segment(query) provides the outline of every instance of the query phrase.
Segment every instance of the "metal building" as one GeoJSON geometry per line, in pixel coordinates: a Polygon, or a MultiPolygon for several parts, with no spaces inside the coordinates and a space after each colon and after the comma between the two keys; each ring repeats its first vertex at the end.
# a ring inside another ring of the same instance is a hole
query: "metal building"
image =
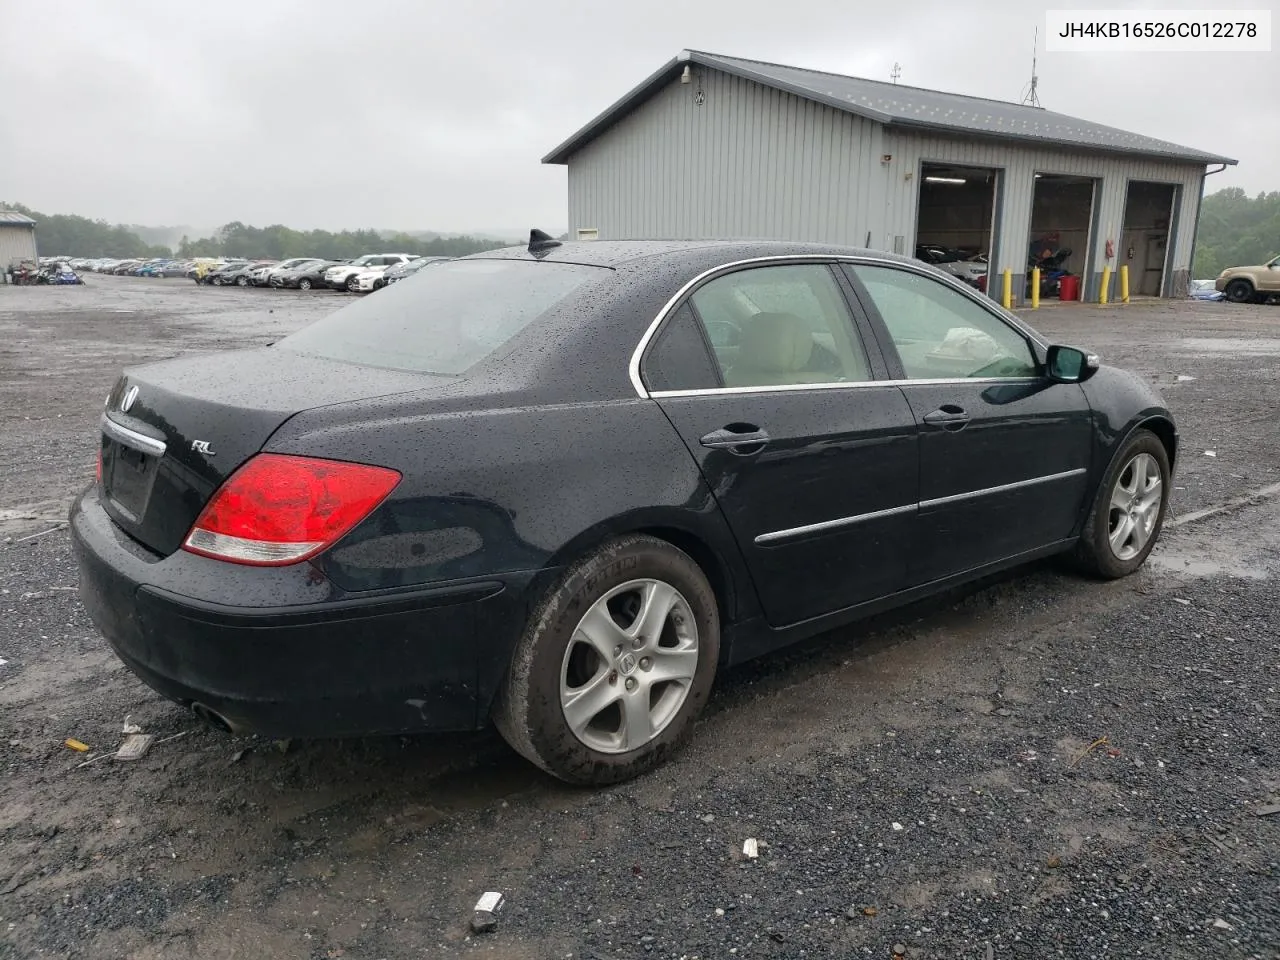
{"type": "MultiPolygon", "coordinates": [[[[545,157],[543,163],[567,164],[571,238],[773,238],[830,242],[910,254],[927,244],[961,248],[986,256],[995,274],[1011,269],[1016,300],[1021,298],[1032,248],[1071,250],[1064,267],[1083,278],[1085,298],[1097,298],[1104,268],[1128,264],[1132,293],[1171,296],[1186,294],[1205,176],[1237,161],[1039,108],[694,51],[685,50],[545,157]]],[[[988,285],[996,296],[1001,284],[993,277],[988,285]]]]}
{"type": "Polygon", "coordinates": [[[0,209],[0,274],[7,273],[10,265],[25,259],[37,259],[37,248],[35,232],[36,221],[12,210],[0,209]]]}

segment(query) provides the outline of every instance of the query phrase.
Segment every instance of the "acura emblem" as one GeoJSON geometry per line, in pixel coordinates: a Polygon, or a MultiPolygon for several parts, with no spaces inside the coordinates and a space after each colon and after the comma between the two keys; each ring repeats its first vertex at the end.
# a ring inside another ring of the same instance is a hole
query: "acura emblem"
{"type": "Polygon", "coordinates": [[[120,408],[123,412],[128,412],[134,403],[139,393],[139,388],[135,385],[128,390],[121,403],[120,408]]]}

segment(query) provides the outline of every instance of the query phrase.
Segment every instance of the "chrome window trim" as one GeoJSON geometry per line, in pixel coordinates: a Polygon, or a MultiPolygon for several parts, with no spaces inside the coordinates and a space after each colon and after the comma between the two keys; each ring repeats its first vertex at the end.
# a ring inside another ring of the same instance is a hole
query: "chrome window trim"
{"type": "MultiPolygon", "coordinates": [[[[661,324],[693,288],[718,274],[749,266],[782,263],[807,262],[821,264],[847,263],[854,264],[862,263],[896,268],[926,276],[956,290],[1042,348],[1047,348],[1048,343],[1010,312],[1006,312],[988,297],[979,294],[956,278],[929,265],[867,254],[859,255],[810,253],[806,254],[782,254],[744,259],[721,264],[706,270],[686,282],[663,306],[648,326],[634,349],[628,365],[629,378],[639,398],[649,399],[657,395],[695,395],[688,391],[664,391],[651,393],[644,385],[640,373],[642,357],[661,324]]],[[[867,383],[976,382],[976,378],[939,381],[867,381],[867,383]]],[[[733,388],[706,388],[710,392],[726,392],[733,388]]],[[[1022,381],[1040,378],[1014,378],[1022,381]]],[[[829,390],[829,385],[815,385],[829,390]]],[[[801,385],[808,388],[814,385],[801,385]]]]}
{"type": "Polygon", "coordinates": [[[1014,384],[1043,382],[1041,377],[1009,378],[955,378],[933,379],[896,379],[772,385],[653,391],[648,395],[654,399],[679,398],[712,395],[723,395],[777,392],[793,392],[811,390],[855,389],[873,387],[901,387],[911,385],[935,385],[989,383],[1005,383],[1014,384]]]}
{"type": "Polygon", "coordinates": [[[128,428],[120,424],[103,414],[101,418],[101,431],[114,440],[122,444],[145,454],[158,457],[163,457],[168,446],[163,442],[128,428]]]}
{"type": "Polygon", "coordinates": [[[754,538],[755,544],[766,544],[818,532],[849,526],[871,520],[917,511],[919,505],[914,503],[863,514],[840,518],[762,534],[754,538]]]}
{"type": "Polygon", "coordinates": [[[906,505],[769,532],[756,536],[753,542],[758,545],[773,543],[813,533],[836,529],[868,521],[917,511],[924,508],[948,504],[1028,487],[1088,473],[1084,467],[995,486],[906,505]]]}
{"type": "Polygon", "coordinates": [[[967,500],[1023,488],[1086,474],[1086,468],[1076,468],[1070,470],[963,493],[921,501],[918,506],[923,509],[967,500]]]}

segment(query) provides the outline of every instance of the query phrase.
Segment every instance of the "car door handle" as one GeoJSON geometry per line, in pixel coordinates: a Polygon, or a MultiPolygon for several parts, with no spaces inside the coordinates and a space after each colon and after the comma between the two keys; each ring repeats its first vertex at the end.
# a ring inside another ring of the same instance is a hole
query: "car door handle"
{"type": "Polygon", "coordinates": [[[707,434],[700,438],[700,444],[707,448],[724,449],[732,453],[743,455],[756,452],[769,442],[769,436],[766,431],[750,424],[735,423],[707,434]]]}
{"type": "Polygon", "coordinates": [[[939,408],[924,416],[922,421],[931,426],[936,426],[949,431],[956,431],[962,429],[969,421],[969,416],[963,408],[953,404],[944,404],[939,408]]]}

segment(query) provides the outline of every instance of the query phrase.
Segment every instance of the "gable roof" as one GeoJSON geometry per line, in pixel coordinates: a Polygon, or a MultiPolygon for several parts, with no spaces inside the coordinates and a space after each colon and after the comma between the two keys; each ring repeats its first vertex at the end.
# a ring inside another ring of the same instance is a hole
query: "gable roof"
{"type": "Polygon", "coordinates": [[[981,136],[1206,164],[1211,163],[1236,164],[1235,160],[1036,107],[714,54],[686,49],[542,159],[544,163],[566,163],[573,152],[590,142],[676,77],[688,63],[705,66],[896,128],[916,128],[963,136],[981,136]]]}
{"type": "Polygon", "coordinates": [[[18,212],[5,209],[0,209],[0,225],[11,225],[34,226],[36,221],[18,212]]]}

